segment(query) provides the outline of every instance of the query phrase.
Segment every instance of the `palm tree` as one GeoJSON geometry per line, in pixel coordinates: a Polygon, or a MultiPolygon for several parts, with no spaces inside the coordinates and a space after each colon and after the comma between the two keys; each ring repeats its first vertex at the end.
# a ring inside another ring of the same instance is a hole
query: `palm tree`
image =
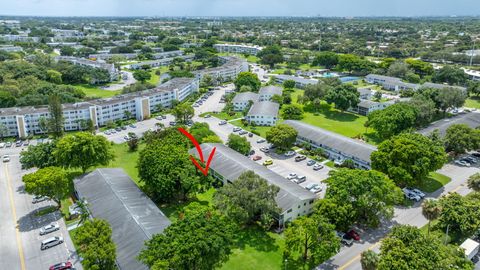
{"type": "Polygon", "coordinates": [[[480,192],[480,173],[478,173],[471,175],[468,179],[468,184],[467,182],[468,187],[476,192],[480,192]]]}
{"type": "Polygon", "coordinates": [[[438,218],[440,214],[442,209],[438,201],[434,199],[426,199],[422,204],[422,213],[427,220],[429,221],[428,224],[428,228],[427,233],[429,236],[430,228],[430,224],[432,220],[434,220],[438,218]]]}
{"type": "Polygon", "coordinates": [[[81,199],[76,202],[77,205],[80,210],[80,219],[78,223],[78,227],[79,226],[89,219],[90,215],[88,208],[88,203],[82,199],[81,199]]]}
{"type": "Polygon", "coordinates": [[[378,254],[371,250],[368,250],[361,253],[361,265],[363,270],[374,270],[376,269],[378,264],[379,258],[378,254]]]}

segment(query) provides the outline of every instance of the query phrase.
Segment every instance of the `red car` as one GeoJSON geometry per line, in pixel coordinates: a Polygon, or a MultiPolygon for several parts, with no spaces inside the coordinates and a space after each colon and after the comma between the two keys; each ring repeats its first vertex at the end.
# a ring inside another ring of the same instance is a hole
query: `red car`
{"type": "Polygon", "coordinates": [[[72,269],[72,263],[67,261],[67,262],[60,263],[50,266],[49,270],[61,270],[72,269]]]}
{"type": "Polygon", "coordinates": [[[262,157],[257,155],[258,156],[254,156],[253,159],[253,161],[257,161],[262,159],[262,157]]]}
{"type": "Polygon", "coordinates": [[[352,229],[353,230],[351,230],[347,232],[347,236],[356,241],[359,241],[360,240],[360,236],[356,231],[352,229]]]}

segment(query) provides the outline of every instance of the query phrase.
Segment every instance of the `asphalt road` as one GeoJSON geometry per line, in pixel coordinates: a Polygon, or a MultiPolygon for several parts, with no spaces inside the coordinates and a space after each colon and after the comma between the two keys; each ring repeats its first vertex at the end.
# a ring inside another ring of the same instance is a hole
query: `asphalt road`
{"type": "Polygon", "coordinates": [[[30,269],[34,270],[43,269],[48,269],[51,265],[69,260],[75,265],[76,269],[82,269],[77,257],[75,251],[64,222],[59,212],[53,213],[39,217],[35,214],[38,210],[43,209],[54,203],[47,201],[36,204],[32,204],[32,196],[25,193],[23,183],[20,178],[28,171],[22,170],[19,161],[19,155],[21,148],[17,148],[13,147],[0,149],[0,157],[8,153],[12,161],[0,164],[0,234],[0,269],[30,269]],[[41,241],[53,236],[62,236],[64,239],[64,243],[44,251],[40,250],[41,241]],[[57,221],[62,229],[44,236],[39,236],[39,229],[53,221],[57,221]]]}

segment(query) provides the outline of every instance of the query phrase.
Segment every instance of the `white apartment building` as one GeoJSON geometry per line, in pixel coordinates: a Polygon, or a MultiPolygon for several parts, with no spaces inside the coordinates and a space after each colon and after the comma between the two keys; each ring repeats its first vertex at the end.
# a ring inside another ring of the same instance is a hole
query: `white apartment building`
{"type": "Polygon", "coordinates": [[[233,106],[235,111],[242,111],[246,109],[249,104],[257,101],[259,97],[259,95],[255,93],[251,92],[244,92],[240,93],[237,93],[234,97],[231,102],[233,106]]]}
{"type": "MultiPolygon", "coordinates": [[[[182,101],[192,93],[198,91],[199,81],[191,78],[175,78],[150,90],[120,95],[105,99],[99,99],[86,102],[82,102],[71,104],[63,104],[64,127],[65,131],[82,130],[82,122],[90,120],[97,127],[104,126],[109,123],[119,120],[124,120],[130,117],[134,117],[138,120],[143,120],[149,118],[152,112],[157,112],[160,104],[163,107],[170,107],[174,100],[182,101]]],[[[42,118],[49,119],[49,112],[47,106],[33,107],[17,107],[0,109],[0,124],[4,125],[7,129],[7,136],[24,138],[31,135],[44,133],[39,124],[42,118]]]]}
{"type": "Polygon", "coordinates": [[[110,81],[114,81],[118,79],[119,73],[117,69],[115,68],[114,64],[109,64],[103,61],[94,61],[87,59],[69,56],[57,56],[56,58],[55,56],[55,61],[66,61],[74,64],[77,65],[87,66],[106,70],[109,73],[110,77],[110,81]]]}
{"type": "Polygon", "coordinates": [[[190,62],[194,59],[194,55],[184,55],[186,56],[181,56],[173,58],[163,58],[156,60],[145,61],[137,63],[131,64],[129,66],[130,69],[134,69],[135,70],[143,68],[143,66],[148,66],[151,68],[166,66],[170,65],[173,61],[173,60],[177,58],[181,58],[186,61],[190,62]]]}
{"type": "Polygon", "coordinates": [[[30,37],[26,35],[19,35],[3,34],[5,35],[0,35],[0,40],[12,42],[39,42],[41,38],[37,37],[30,37]]]}
{"type": "Polygon", "coordinates": [[[257,53],[261,51],[263,48],[259,46],[254,46],[242,44],[214,44],[213,46],[218,52],[223,53],[225,52],[230,53],[240,53],[244,54],[257,55],[257,53]]]}
{"type": "Polygon", "coordinates": [[[276,125],[278,118],[279,104],[274,102],[268,101],[261,101],[253,103],[245,118],[249,124],[254,124],[260,126],[272,126],[276,125]]]}
{"type": "Polygon", "coordinates": [[[268,85],[270,86],[261,87],[259,91],[259,101],[270,101],[274,95],[277,95],[282,96],[283,91],[281,87],[276,86],[272,85],[268,85]]]}
{"type": "Polygon", "coordinates": [[[206,75],[210,76],[220,82],[230,81],[237,77],[239,73],[248,71],[249,69],[248,64],[246,60],[235,57],[220,57],[220,61],[223,63],[221,66],[197,71],[194,72],[196,78],[200,80],[206,75]]]}
{"type": "Polygon", "coordinates": [[[5,46],[0,46],[0,51],[11,52],[19,52],[23,51],[23,48],[19,46],[15,46],[7,45],[5,46]]]}

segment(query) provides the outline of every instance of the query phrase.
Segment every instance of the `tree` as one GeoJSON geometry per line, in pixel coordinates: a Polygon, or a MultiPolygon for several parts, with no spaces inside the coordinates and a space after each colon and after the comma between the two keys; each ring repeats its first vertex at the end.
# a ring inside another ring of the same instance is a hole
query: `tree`
{"type": "Polygon", "coordinates": [[[382,96],[382,92],[378,91],[376,91],[373,96],[373,99],[378,102],[381,100],[383,95],[382,96]]]}
{"type": "Polygon", "coordinates": [[[64,130],[64,125],[63,110],[60,98],[61,97],[57,94],[51,94],[48,99],[49,101],[49,110],[48,129],[50,134],[55,138],[59,138],[63,136],[64,130]]]}
{"type": "Polygon", "coordinates": [[[480,82],[476,81],[477,82],[469,82],[468,84],[467,93],[470,95],[476,95],[477,97],[480,96],[480,82]]]}
{"type": "Polygon", "coordinates": [[[190,141],[175,128],[168,128],[164,130],[153,132],[151,138],[145,137],[147,144],[145,148],[140,151],[137,167],[139,172],[140,180],[144,185],[145,189],[155,201],[167,201],[178,198],[178,199],[185,200],[189,194],[197,192],[200,188],[205,178],[196,173],[196,167],[192,164],[188,150],[191,148],[190,141]]]}
{"type": "Polygon", "coordinates": [[[480,201],[469,197],[463,197],[457,193],[449,193],[448,195],[442,196],[439,200],[440,207],[442,208],[438,222],[438,226],[445,230],[448,225],[450,233],[458,233],[463,236],[469,236],[475,233],[480,226],[480,216],[471,213],[478,213],[480,210],[480,201]]]}
{"type": "Polygon", "coordinates": [[[284,98],[282,95],[274,94],[271,99],[271,101],[277,103],[281,105],[283,104],[284,98]]]}
{"type": "Polygon", "coordinates": [[[320,81],[316,84],[310,84],[305,87],[304,92],[304,97],[305,97],[310,101],[312,101],[316,99],[323,99],[332,87],[324,82],[320,81]]]}
{"type": "Polygon", "coordinates": [[[283,83],[284,90],[285,89],[292,89],[294,88],[296,84],[295,81],[291,80],[285,80],[283,83]]]}
{"type": "Polygon", "coordinates": [[[422,206],[422,213],[424,217],[428,220],[428,225],[427,234],[431,233],[430,232],[430,227],[431,221],[437,219],[440,215],[442,209],[438,201],[434,199],[427,199],[423,201],[422,206]]]}
{"type": "Polygon", "coordinates": [[[15,106],[16,102],[16,100],[15,96],[12,95],[12,93],[5,91],[0,91],[0,108],[6,108],[15,106]]]}
{"type": "Polygon", "coordinates": [[[437,97],[436,95],[436,100],[438,104],[438,108],[444,112],[445,113],[448,109],[452,109],[462,107],[464,104],[467,97],[465,92],[461,89],[449,87],[448,87],[441,90],[439,90],[437,97]]]}
{"type": "Polygon", "coordinates": [[[323,66],[327,69],[331,69],[332,68],[336,65],[338,64],[338,59],[339,61],[337,54],[333,52],[321,52],[316,55],[312,63],[313,66],[323,66]]]}
{"type": "Polygon", "coordinates": [[[131,136],[129,133],[129,138],[127,142],[128,148],[129,146],[129,151],[133,152],[137,150],[138,149],[139,141],[139,140],[137,136],[131,136]]]}
{"type": "Polygon", "coordinates": [[[294,128],[288,125],[284,124],[277,124],[277,125],[271,128],[267,131],[266,136],[267,141],[271,143],[275,146],[283,150],[285,150],[291,148],[295,142],[297,137],[298,133],[294,128]]]}
{"type": "Polygon", "coordinates": [[[351,206],[353,217],[350,221],[352,223],[358,222],[371,227],[378,227],[382,218],[389,218],[393,217],[393,206],[403,200],[403,195],[400,189],[396,187],[394,182],[382,173],[375,171],[369,171],[354,169],[341,169],[337,171],[331,171],[330,176],[326,181],[328,186],[326,198],[330,199],[338,205],[347,205],[351,206]]]}
{"type": "Polygon", "coordinates": [[[42,143],[35,145],[31,145],[25,150],[20,153],[20,162],[22,165],[22,169],[39,168],[43,168],[47,167],[56,166],[57,164],[55,157],[52,155],[57,145],[53,142],[46,143],[42,143]]]}
{"type": "Polygon", "coordinates": [[[76,50],[74,50],[76,49],[70,46],[63,46],[60,50],[60,54],[63,56],[72,56],[74,55],[76,50]]]}
{"type": "Polygon", "coordinates": [[[435,103],[429,98],[422,95],[414,95],[410,101],[407,103],[410,104],[416,111],[416,117],[415,126],[418,127],[426,126],[427,125],[432,121],[435,114],[435,103]]]}
{"type": "Polygon", "coordinates": [[[272,68],[276,65],[274,64],[280,63],[284,61],[283,55],[280,47],[275,45],[276,46],[268,46],[262,49],[256,56],[260,58],[260,62],[263,64],[268,65],[272,68]]]}
{"type": "Polygon", "coordinates": [[[334,103],[336,108],[342,111],[342,112],[350,108],[355,107],[360,101],[359,96],[360,94],[354,86],[350,84],[343,84],[336,87],[332,90],[327,92],[326,97],[325,95],[325,100],[330,104],[334,103]]]}
{"type": "Polygon", "coordinates": [[[447,160],[444,148],[430,140],[429,138],[417,133],[404,133],[383,142],[378,146],[377,150],[371,154],[372,168],[385,173],[396,182],[399,186],[414,186],[418,185],[424,181],[430,172],[440,169],[447,160]]]}
{"type": "Polygon", "coordinates": [[[475,173],[468,178],[468,182],[467,183],[469,188],[476,192],[480,192],[480,173],[475,173]]]}
{"type": "Polygon", "coordinates": [[[141,261],[153,269],[201,270],[204,269],[213,269],[218,267],[223,263],[228,260],[231,250],[234,228],[232,224],[213,210],[196,203],[189,205],[181,215],[179,219],[165,229],[163,233],[155,235],[145,243],[146,248],[140,252],[139,259],[141,261]]]}
{"type": "Polygon", "coordinates": [[[387,75],[390,76],[394,77],[405,78],[407,73],[409,72],[409,69],[406,63],[402,61],[397,61],[390,65],[389,69],[388,67],[387,75]]]}
{"type": "Polygon", "coordinates": [[[47,75],[48,81],[49,81],[56,84],[61,84],[62,82],[62,74],[59,72],[55,70],[47,70],[47,75]]]}
{"type": "Polygon", "coordinates": [[[112,230],[109,223],[107,221],[99,219],[96,219],[86,222],[74,232],[79,253],[79,255],[83,258],[82,265],[87,269],[98,269],[112,270],[116,269],[116,246],[112,239],[112,230]]]}
{"type": "Polygon", "coordinates": [[[56,149],[52,152],[59,165],[65,168],[80,168],[84,174],[87,170],[87,169],[93,166],[104,165],[108,165],[108,163],[114,159],[114,154],[110,143],[105,137],[98,135],[94,135],[87,132],[79,132],[77,133],[68,135],[60,139],[57,143],[56,149]]]}
{"type": "Polygon", "coordinates": [[[325,198],[315,202],[314,208],[316,214],[323,217],[327,219],[328,222],[334,225],[337,230],[345,231],[349,229],[356,214],[353,210],[353,205],[340,202],[337,205],[337,200],[334,198],[331,199],[325,198]]]}
{"type": "Polygon", "coordinates": [[[466,73],[461,69],[453,66],[447,65],[444,66],[444,67],[437,71],[435,73],[432,79],[435,82],[443,83],[447,83],[451,85],[464,85],[468,79],[468,77],[466,73]]]}
{"type": "Polygon", "coordinates": [[[234,84],[237,90],[240,90],[242,86],[249,86],[253,92],[258,92],[261,86],[261,82],[258,78],[257,74],[249,72],[240,72],[234,82],[234,84]]]}
{"type": "Polygon", "coordinates": [[[195,122],[190,128],[189,131],[198,142],[204,142],[204,139],[210,136],[216,136],[215,132],[209,129],[209,125],[206,123],[195,122]]]}
{"type": "Polygon", "coordinates": [[[187,123],[194,115],[194,108],[189,105],[185,103],[184,103],[176,105],[173,109],[172,112],[178,122],[183,123],[187,123]]]}
{"type": "Polygon", "coordinates": [[[382,110],[378,110],[368,114],[368,120],[365,125],[374,128],[380,137],[387,139],[393,136],[402,132],[406,131],[414,126],[417,119],[417,113],[414,107],[409,104],[405,103],[398,103],[390,106],[382,110]]]}
{"type": "Polygon", "coordinates": [[[247,138],[231,133],[228,138],[227,145],[228,146],[234,150],[244,155],[248,155],[251,149],[251,145],[247,138]]]}
{"type": "Polygon", "coordinates": [[[137,70],[133,72],[133,77],[137,80],[141,82],[146,82],[144,81],[150,80],[151,76],[151,73],[149,71],[141,70],[137,70]]]}
{"type": "Polygon", "coordinates": [[[290,105],[283,106],[282,111],[282,116],[284,119],[288,119],[299,120],[303,118],[303,109],[299,106],[294,104],[290,104],[290,105]]]}
{"type": "Polygon", "coordinates": [[[214,204],[219,211],[227,217],[242,225],[251,225],[258,222],[263,228],[268,229],[273,225],[274,219],[280,210],[277,206],[275,199],[279,191],[279,187],[270,184],[264,179],[259,176],[252,171],[246,171],[240,175],[237,179],[230,184],[227,184],[220,188],[214,195],[214,204]]]}
{"type": "Polygon", "coordinates": [[[446,150],[449,151],[453,151],[456,155],[465,153],[467,151],[474,150],[480,148],[480,130],[471,128],[465,124],[453,124],[447,128],[446,133],[444,138],[446,150]]]}
{"type": "Polygon", "coordinates": [[[416,74],[418,74],[422,76],[432,75],[434,73],[434,69],[432,64],[422,61],[417,59],[410,58],[405,60],[405,61],[408,65],[408,67],[414,70],[416,74]]]}
{"type": "Polygon", "coordinates": [[[361,253],[361,265],[363,270],[376,270],[378,264],[379,258],[378,254],[371,250],[367,250],[361,253]]]}
{"type": "Polygon", "coordinates": [[[293,221],[291,225],[285,230],[285,257],[295,260],[297,259],[297,254],[301,254],[301,257],[304,263],[308,262],[311,267],[315,266],[323,262],[335,254],[340,247],[340,240],[336,235],[334,231],[334,226],[325,221],[321,216],[308,217],[302,216],[293,221]]]}
{"type": "Polygon", "coordinates": [[[66,172],[62,168],[56,167],[46,167],[39,170],[33,173],[27,174],[23,176],[22,180],[25,184],[25,191],[30,194],[44,196],[56,202],[59,210],[61,207],[61,200],[67,197],[70,193],[71,181],[68,177],[66,172]]]}
{"type": "Polygon", "coordinates": [[[377,270],[404,269],[423,269],[427,270],[450,269],[458,269],[473,270],[473,264],[465,258],[464,251],[457,246],[449,245],[444,245],[438,237],[428,236],[423,233],[416,227],[408,225],[402,225],[394,227],[388,236],[382,240],[382,244],[380,248],[379,260],[377,270]]]}

